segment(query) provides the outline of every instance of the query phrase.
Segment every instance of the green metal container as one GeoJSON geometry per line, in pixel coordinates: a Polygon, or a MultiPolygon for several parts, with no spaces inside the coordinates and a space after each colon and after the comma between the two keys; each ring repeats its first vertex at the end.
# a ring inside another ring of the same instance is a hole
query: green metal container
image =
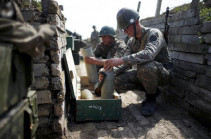
{"type": "Polygon", "coordinates": [[[73,55],[75,65],[79,65],[80,63],[80,57],[79,53],[72,53],[73,55]]]}
{"type": "Polygon", "coordinates": [[[6,104],[8,103],[7,101],[9,97],[8,92],[9,82],[9,78],[11,70],[12,54],[12,45],[0,43],[0,74],[1,72],[0,77],[0,92],[1,90],[0,97],[0,115],[5,111],[7,110],[9,106],[6,104]]]}
{"type": "Polygon", "coordinates": [[[74,48],[73,52],[79,52],[80,50],[80,48],[82,48],[81,44],[82,46],[82,41],[79,39],[74,39],[74,48]]]}
{"type": "Polygon", "coordinates": [[[2,116],[1,115],[0,122],[0,139],[5,138],[11,139],[14,138],[20,139],[27,138],[35,138],[36,136],[36,131],[38,126],[37,107],[36,99],[37,99],[36,93],[34,91],[30,91],[28,94],[27,98],[24,99],[17,104],[10,110],[2,116]]]}
{"type": "Polygon", "coordinates": [[[76,111],[75,116],[76,121],[93,121],[112,120],[119,120],[121,116],[121,108],[122,102],[120,96],[117,95],[114,99],[99,99],[89,100],[81,99],[81,88],[80,79],[77,75],[76,71],[72,54],[72,52],[67,50],[65,54],[64,55],[64,61],[66,73],[67,80],[66,80],[69,87],[71,87],[70,92],[66,92],[69,93],[71,93],[71,98],[76,100],[76,111]]]}
{"type": "Polygon", "coordinates": [[[11,44],[0,43],[0,93],[0,139],[5,138],[16,138],[20,139],[25,138],[35,138],[36,132],[38,126],[38,122],[37,97],[34,91],[30,91],[30,87],[32,80],[31,58],[27,55],[19,52],[13,48],[11,44]]]}
{"type": "Polygon", "coordinates": [[[69,48],[73,50],[74,50],[74,40],[73,36],[68,36],[67,38],[66,36],[67,46],[67,50],[69,48]]]}
{"type": "Polygon", "coordinates": [[[121,99],[106,99],[90,100],[86,100],[76,99],[76,121],[94,121],[111,120],[119,120],[121,116],[121,99]]]}
{"type": "Polygon", "coordinates": [[[0,79],[0,91],[1,89],[0,98],[0,115],[4,113],[6,111],[11,107],[19,102],[24,98],[27,96],[28,90],[31,85],[32,81],[32,66],[31,57],[25,54],[21,53],[16,50],[13,49],[11,44],[0,43],[0,74],[1,72],[0,79]]]}

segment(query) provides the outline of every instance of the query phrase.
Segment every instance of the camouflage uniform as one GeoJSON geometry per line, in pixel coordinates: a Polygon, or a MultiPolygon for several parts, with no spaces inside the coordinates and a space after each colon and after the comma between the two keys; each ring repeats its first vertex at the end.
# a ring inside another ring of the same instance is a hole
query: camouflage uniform
{"type": "Polygon", "coordinates": [[[99,36],[99,32],[95,30],[95,32],[94,30],[91,34],[91,38],[92,50],[94,50],[99,42],[100,42],[99,36]]]}
{"type": "Polygon", "coordinates": [[[101,59],[106,59],[109,51],[111,53],[111,57],[120,57],[124,56],[124,52],[126,48],[126,44],[122,41],[115,39],[115,41],[112,45],[108,46],[104,45],[103,42],[99,43],[93,53],[94,53],[95,57],[101,59]]]}
{"type": "Polygon", "coordinates": [[[115,83],[116,89],[133,89],[137,87],[137,85],[142,86],[142,84],[147,94],[155,94],[158,86],[164,85],[168,83],[170,80],[172,76],[172,66],[173,66],[167,50],[167,45],[164,39],[162,34],[158,29],[150,28],[146,28],[142,25],[142,41],[141,43],[137,40],[134,37],[129,40],[127,46],[128,46],[125,52],[127,56],[123,57],[123,60],[125,64],[124,66],[133,65],[137,65],[137,69],[135,70],[129,70],[121,74],[116,76],[115,83]]]}
{"type": "MultiPolygon", "coordinates": [[[[94,53],[95,57],[99,59],[106,59],[109,51],[111,54],[112,59],[113,58],[116,57],[114,58],[119,58],[124,56],[124,53],[126,49],[126,44],[122,41],[115,39],[115,42],[110,46],[106,46],[102,43],[104,42],[99,43],[93,53],[94,53]]],[[[119,66],[119,68],[118,66],[119,70],[121,69],[121,71],[125,71],[121,68],[123,66],[119,66]]],[[[103,67],[101,66],[97,66],[99,69],[103,67]]],[[[116,72],[118,72],[117,70],[116,72]]]]}

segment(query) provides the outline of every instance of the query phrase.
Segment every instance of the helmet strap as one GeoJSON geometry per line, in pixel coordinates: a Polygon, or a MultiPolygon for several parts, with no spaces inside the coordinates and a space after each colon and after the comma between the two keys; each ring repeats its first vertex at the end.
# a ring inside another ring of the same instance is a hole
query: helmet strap
{"type": "Polygon", "coordinates": [[[133,23],[134,31],[134,36],[137,41],[136,33],[138,31],[136,29],[135,22],[133,23]]]}

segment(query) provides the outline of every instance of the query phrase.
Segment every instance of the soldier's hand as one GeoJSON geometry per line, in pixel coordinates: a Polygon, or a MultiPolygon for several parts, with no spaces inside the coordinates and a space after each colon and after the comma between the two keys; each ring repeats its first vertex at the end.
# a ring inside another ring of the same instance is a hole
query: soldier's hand
{"type": "Polygon", "coordinates": [[[101,74],[99,74],[99,81],[102,82],[103,80],[103,75],[101,74]]]}
{"type": "Polygon", "coordinates": [[[87,57],[87,55],[84,59],[85,63],[90,64],[95,64],[95,57],[87,57]]]}
{"type": "Polygon", "coordinates": [[[104,68],[102,68],[100,69],[98,75],[99,73],[99,81],[102,82],[104,78],[103,72],[104,74],[104,68]]]}
{"type": "Polygon", "coordinates": [[[122,58],[113,58],[106,60],[104,64],[104,67],[105,71],[109,70],[110,71],[114,68],[112,67],[116,67],[122,64],[124,64],[124,62],[122,58]]]}

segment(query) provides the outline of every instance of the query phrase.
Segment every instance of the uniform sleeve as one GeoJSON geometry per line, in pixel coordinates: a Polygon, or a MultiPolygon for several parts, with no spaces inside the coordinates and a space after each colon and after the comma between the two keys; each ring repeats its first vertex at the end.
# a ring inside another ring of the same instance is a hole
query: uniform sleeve
{"type": "Polygon", "coordinates": [[[101,58],[102,56],[102,52],[100,48],[100,44],[98,44],[93,53],[94,53],[95,57],[97,58],[101,58]]]}
{"type": "MultiPolygon", "coordinates": [[[[119,45],[119,46],[116,53],[115,52],[114,58],[120,58],[125,56],[129,54],[130,53],[125,52],[127,51],[130,49],[127,50],[127,47],[125,43],[123,42],[122,41],[119,45]]],[[[115,75],[117,75],[121,73],[130,68],[130,66],[128,65],[121,65],[117,67],[114,67],[114,71],[115,75]]]]}
{"type": "Polygon", "coordinates": [[[114,74],[117,75],[129,69],[131,67],[128,65],[121,65],[117,67],[113,67],[114,71],[114,74]]]}
{"type": "Polygon", "coordinates": [[[120,58],[125,56],[126,44],[122,41],[120,42],[119,42],[115,53],[114,56],[114,58],[120,58]]]}
{"type": "Polygon", "coordinates": [[[163,37],[161,33],[162,32],[157,31],[153,31],[152,33],[150,32],[148,37],[147,38],[145,45],[145,46],[144,50],[138,52],[124,57],[123,60],[125,63],[126,64],[132,65],[136,64],[140,64],[148,62],[153,61],[160,51],[163,46],[163,37]]]}

